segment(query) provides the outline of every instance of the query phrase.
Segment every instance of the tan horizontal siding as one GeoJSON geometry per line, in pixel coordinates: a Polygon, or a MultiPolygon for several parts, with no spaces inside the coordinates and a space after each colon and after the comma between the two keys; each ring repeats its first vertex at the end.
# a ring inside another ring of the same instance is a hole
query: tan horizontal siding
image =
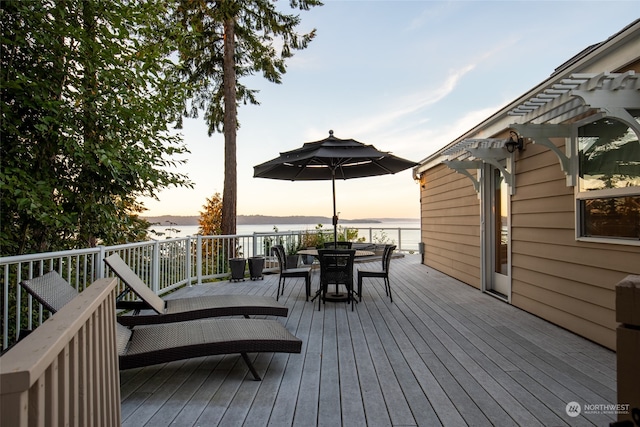
{"type": "Polygon", "coordinates": [[[562,230],[573,229],[575,222],[573,213],[563,212],[538,212],[536,213],[529,213],[514,215],[512,215],[512,227],[542,228],[547,229],[558,229],[562,230]]]}
{"type": "Polygon", "coordinates": [[[465,198],[457,199],[449,199],[449,198],[440,200],[428,197],[423,200],[424,203],[429,205],[429,209],[425,211],[425,214],[430,214],[431,217],[435,216],[442,215],[442,210],[446,209],[450,210],[457,216],[461,214],[464,215],[479,215],[479,207],[477,202],[475,203],[471,202],[465,198]]]}
{"type": "Polygon", "coordinates": [[[572,318],[571,323],[577,324],[586,322],[595,323],[606,328],[610,328],[615,327],[615,313],[601,305],[590,302],[577,297],[587,297],[586,292],[583,291],[584,286],[580,286],[576,287],[576,292],[569,295],[558,291],[558,288],[563,289],[565,284],[563,280],[556,280],[558,286],[551,290],[541,286],[523,286],[523,283],[519,284],[520,291],[518,294],[559,310],[565,311],[566,306],[572,306],[571,314],[572,318]]]}
{"type": "MultiPolygon", "coordinates": [[[[575,240],[575,200],[573,187],[568,186],[557,156],[545,147],[529,145],[526,151],[519,155],[516,165],[516,194],[512,196],[512,304],[615,350],[615,284],[628,274],[640,272],[640,247],[582,242],[575,240]]],[[[554,140],[557,146],[564,150],[564,140],[554,140]]]]}
{"type": "MultiPolygon", "coordinates": [[[[610,286],[601,286],[600,283],[589,283],[579,280],[583,275],[580,268],[576,266],[565,266],[564,271],[560,262],[549,262],[549,267],[544,271],[530,270],[521,268],[519,272],[520,281],[514,282],[513,287],[517,289],[518,293],[525,294],[532,294],[526,289],[532,286],[551,292],[566,296],[610,310],[615,306],[615,295],[611,291],[610,286]]],[[[586,269],[587,271],[597,274],[597,269],[586,269]]],[[[613,321],[613,317],[609,320],[613,321]]],[[[612,324],[608,326],[616,326],[612,324]]]]}
{"type": "MultiPolygon", "coordinates": [[[[538,184],[525,186],[517,186],[517,198],[513,201],[517,202],[519,200],[545,199],[539,201],[545,204],[546,199],[565,195],[573,197],[574,192],[572,188],[565,185],[565,180],[563,176],[562,180],[546,181],[538,184]]],[[[518,182],[518,177],[516,177],[516,182],[518,182]]]]}
{"type": "Polygon", "coordinates": [[[542,204],[539,199],[519,199],[512,202],[511,214],[514,216],[521,214],[535,214],[552,211],[553,212],[568,212],[573,216],[574,208],[574,204],[573,197],[565,195],[559,195],[545,198],[542,204]]]}
{"type": "Polygon", "coordinates": [[[547,304],[541,303],[535,300],[522,295],[514,295],[512,298],[512,304],[532,314],[543,313],[541,317],[550,322],[563,327],[575,333],[591,340],[611,349],[615,349],[616,345],[616,340],[615,333],[611,333],[610,329],[596,323],[586,321],[582,322],[576,323],[573,315],[562,309],[557,309],[547,304]]]}
{"type": "Polygon", "coordinates": [[[479,255],[477,250],[471,246],[447,241],[440,241],[433,239],[425,243],[426,254],[438,255],[451,254],[454,262],[460,262],[469,265],[474,265],[477,269],[476,261],[479,255]]]}
{"type": "MultiPolygon", "coordinates": [[[[575,239],[575,232],[573,228],[560,230],[551,228],[546,229],[519,227],[513,230],[512,235],[513,239],[531,242],[548,243],[569,246],[577,249],[582,248],[602,249],[604,248],[615,249],[616,252],[623,253],[627,253],[637,257],[638,251],[637,247],[629,245],[617,245],[589,242],[582,242],[575,239]]],[[[638,264],[640,267],[640,260],[638,264]]]]}
{"type": "MultiPolygon", "coordinates": [[[[615,250],[615,245],[605,245],[599,248],[541,243],[521,242],[513,242],[513,253],[518,255],[545,260],[553,260],[572,265],[576,265],[588,267],[593,267],[612,272],[618,271],[622,274],[637,274],[639,269],[640,259],[637,253],[620,252],[615,250]]],[[[614,283],[618,281],[621,278],[614,278],[614,283]]]]}
{"type": "Polygon", "coordinates": [[[479,281],[480,270],[478,266],[467,264],[456,258],[455,259],[455,254],[447,253],[441,254],[425,253],[425,264],[449,276],[461,281],[478,289],[480,289],[480,279],[479,281]]]}
{"type": "Polygon", "coordinates": [[[479,247],[478,243],[480,226],[466,227],[456,227],[455,230],[443,231],[443,227],[430,225],[423,227],[423,231],[428,231],[430,238],[424,241],[427,247],[431,247],[435,246],[432,242],[440,242],[437,246],[445,248],[449,248],[449,246],[454,246],[458,251],[464,251],[464,248],[474,253],[478,253],[479,247]],[[456,235],[456,242],[449,240],[452,234],[456,235]]]}
{"type": "Polygon", "coordinates": [[[444,226],[451,226],[452,229],[448,231],[456,234],[456,230],[458,232],[469,233],[468,228],[477,229],[479,230],[479,215],[477,214],[469,213],[465,214],[455,209],[453,210],[442,210],[437,212],[431,211],[428,216],[425,212],[425,217],[429,219],[431,224],[441,228],[444,226]],[[450,215],[441,215],[445,211],[449,211],[450,215]],[[465,227],[465,230],[458,230],[458,227],[465,227]]]}
{"type": "MultiPolygon", "coordinates": [[[[554,259],[547,257],[532,256],[524,253],[526,251],[519,251],[513,255],[513,264],[517,266],[518,274],[524,277],[528,271],[546,275],[544,278],[537,276],[538,281],[527,279],[528,283],[535,283],[541,286],[549,288],[550,276],[555,278],[571,280],[582,284],[589,285],[604,289],[608,292],[614,290],[616,283],[628,274],[600,266],[596,263],[586,265],[582,263],[569,263],[561,259],[554,259]]],[[[607,295],[610,300],[614,295],[607,295]]],[[[613,304],[608,306],[613,309],[613,304]]]]}
{"type": "MultiPolygon", "coordinates": [[[[523,174],[533,170],[537,170],[552,165],[558,165],[558,171],[553,173],[560,172],[557,156],[547,148],[541,145],[530,142],[526,144],[526,149],[516,157],[518,163],[517,170],[519,174],[523,174]],[[526,159],[526,162],[521,161],[526,159]]],[[[552,140],[560,150],[564,152],[564,140],[561,138],[556,138],[552,140]]]]}
{"type": "Polygon", "coordinates": [[[452,277],[478,288],[480,287],[480,241],[479,200],[471,182],[468,178],[444,166],[440,165],[425,173],[422,178],[421,205],[422,231],[422,240],[425,244],[425,264],[430,266],[452,277]]]}

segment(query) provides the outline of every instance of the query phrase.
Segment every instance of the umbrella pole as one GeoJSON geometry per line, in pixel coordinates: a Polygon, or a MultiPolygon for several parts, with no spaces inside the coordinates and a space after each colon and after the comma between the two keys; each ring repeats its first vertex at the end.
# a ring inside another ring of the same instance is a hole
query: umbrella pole
{"type": "Polygon", "coordinates": [[[336,201],[335,180],[335,169],[332,169],[332,183],[333,205],[333,216],[332,220],[334,228],[334,242],[335,243],[337,248],[337,231],[338,217],[336,211],[336,201]]]}

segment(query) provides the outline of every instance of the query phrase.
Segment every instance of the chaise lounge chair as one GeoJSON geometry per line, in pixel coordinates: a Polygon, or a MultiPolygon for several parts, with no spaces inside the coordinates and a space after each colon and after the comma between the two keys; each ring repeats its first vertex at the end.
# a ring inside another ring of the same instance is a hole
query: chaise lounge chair
{"type": "Polygon", "coordinates": [[[203,356],[240,353],[256,381],[262,380],[246,353],[268,352],[301,353],[302,342],[277,321],[256,319],[207,319],[158,325],[142,326],[132,330],[117,323],[117,341],[120,369],[123,370],[203,356]]]}
{"type": "Polygon", "coordinates": [[[122,301],[123,293],[119,297],[117,308],[134,310],[134,315],[125,315],[117,317],[120,323],[127,326],[143,325],[176,322],[212,317],[230,316],[241,315],[247,317],[257,315],[288,316],[288,308],[278,302],[272,297],[248,295],[216,295],[164,300],[154,293],[121,258],[118,254],[113,254],[103,260],[128,288],[136,294],[140,301],[122,301]],[[140,313],[140,310],[146,310],[151,308],[153,312],[140,313]]]}
{"type": "MultiPolygon", "coordinates": [[[[247,319],[206,319],[157,325],[143,326],[131,329],[116,322],[116,342],[121,370],[204,356],[240,353],[256,381],[261,379],[246,353],[269,352],[300,353],[302,342],[275,320],[247,319]]],[[[22,281],[21,285],[50,312],[55,313],[80,294],[71,286],[55,270],[36,278],[22,281]]]]}

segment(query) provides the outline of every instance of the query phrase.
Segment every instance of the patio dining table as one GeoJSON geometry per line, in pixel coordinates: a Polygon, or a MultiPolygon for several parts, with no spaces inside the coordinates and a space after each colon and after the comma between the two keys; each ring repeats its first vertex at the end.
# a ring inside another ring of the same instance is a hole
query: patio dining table
{"type": "MultiPolygon", "coordinates": [[[[302,249],[297,252],[298,255],[306,255],[311,256],[318,257],[318,249],[302,249]]],[[[355,256],[356,258],[360,257],[373,256],[376,254],[372,251],[362,250],[355,250],[355,256]]]]}
{"type": "MultiPolygon", "coordinates": [[[[334,293],[328,295],[324,297],[325,301],[347,301],[347,294],[338,292],[338,286],[339,285],[335,284],[336,289],[334,293]]],[[[318,257],[318,249],[302,249],[297,252],[298,255],[306,255],[311,256],[318,257]]],[[[355,258],[362,257],[373,256],[376,254],[372,251],[362,250],[355,250],[355,258]]],[[[318,296],[320,291],[319,290],[314,299],[318,296]]]]}

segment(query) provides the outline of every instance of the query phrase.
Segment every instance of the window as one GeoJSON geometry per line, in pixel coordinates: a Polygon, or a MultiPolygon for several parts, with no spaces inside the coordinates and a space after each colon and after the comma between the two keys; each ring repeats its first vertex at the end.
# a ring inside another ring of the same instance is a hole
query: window
{"type": "MultiPolygon", "coordinates": [[[[640,240],[640,143],[636,134],[628,125],[615,119],[607,117],[578,128],[578,210],[580,217],[579,237],[591,237],[640,240]]],[[[640,122],[640,110],[629,111],[635,119],[640,122]]]]}

